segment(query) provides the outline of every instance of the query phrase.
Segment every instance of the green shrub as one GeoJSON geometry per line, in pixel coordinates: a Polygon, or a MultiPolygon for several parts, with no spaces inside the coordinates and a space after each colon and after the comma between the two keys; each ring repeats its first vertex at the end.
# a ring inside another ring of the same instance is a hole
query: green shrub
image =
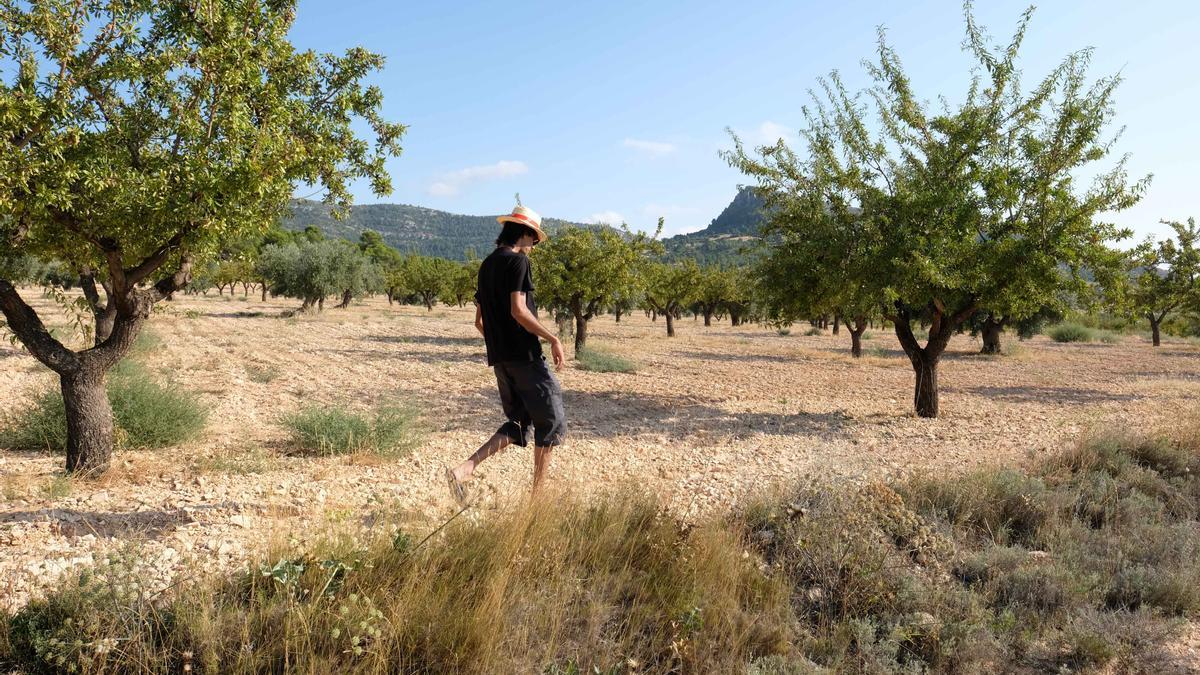
{"type": "Polygon", "coordinates": [[[638,365],[633,361],[617,355],[605,350],[593,347],[587,347],[577,351],[575,355],[576,365],[581,369],[594,372],[613,372],[631,374],[637,371],[638,365]]]}
{"type": "Polygon", "coordinates": [[[1079,342],[1092,342],[1096,337],[1096,332],[1092,329],[1080,324],[1072,323],[1060,323],[1050,328],[1046,333],[1056,342],[1064,343],[1079,342]]]}
{"type": "Polygon", "coordinates": [[[804,335],[809,337],[813,336],[817,336],[824,335],[824,331],[817,327],[811,327],[805,331],[804,335]]]}
{"type": "Polygon", "coordinates": [[[174,446],[193,438],[203,429],[207,416],[207,410],[193,394],[171,383],[161,385],[149,377],[145,370],[133,363],[128,363],[125,367],[113,373],[109,383],[108,391],[116,425],[123,433],[123,447],[130,449],[152,449],[174,446]]]}
{"type": "Polygon", "coordinates": [[[293,443],[301,452],[322,455],[333,455],[361,452],[391,457],[404,456],[420,443],[419,416],[415,406],[385,406],[378,409],[371,415],[350,411],[339,407],[311,406],[283,418],[284,425],[291,431],[293,443]]]}
{"type": "Polygon", "coordinates": [[[780,336],[788,336],[791,332],[790,328],[783,327],[777,329],[777,334],[780,336]]]}
{"type": "MultiPolygon", "coordinates": [[[[107,389],[119,446],[124,449],[152,449],[173,446],[193,438],[203,429],[208,412],[194,395],[171,383],[159,384],[141,366],[125,360],[109,373],[107,389]]],[[[18,450],[53,453],[66,452],[66,423],[65,408],[60,391],[56,388],[47,388],[36,395],[29,406],[6,417],[0,431],[0,446],[18,450]]]]}

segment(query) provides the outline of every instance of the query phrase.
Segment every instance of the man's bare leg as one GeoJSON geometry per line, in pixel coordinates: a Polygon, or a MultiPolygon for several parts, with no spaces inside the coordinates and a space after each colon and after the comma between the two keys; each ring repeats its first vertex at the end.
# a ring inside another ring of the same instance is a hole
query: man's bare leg
{"type": "Polygon", "coordinates": [[[454,476],[460,482],[468,480],[477,466],[491,456],[499,452],[511,444],[512,440],[507,434],[497,432],[486,442],[468,459],[453,469],[454,476]]]}
{"type": "Polygon", "coordinates": [[[549,466],[553,450],[553,446],[535,446],[535,462],[533,484],[532,492],[536,493],[543,482],[546,470],[549,466]]]}

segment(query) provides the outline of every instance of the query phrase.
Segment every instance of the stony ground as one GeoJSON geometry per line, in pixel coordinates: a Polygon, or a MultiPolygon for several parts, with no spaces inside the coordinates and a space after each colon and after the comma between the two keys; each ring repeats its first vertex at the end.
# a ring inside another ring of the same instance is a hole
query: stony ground
{"type": "MultiPolygon", "coordinates": [[[[62,458],[0,451],[0,607],[18,607],[73,567],[128,546],[163,587],[176,575],[228,569],[268,544],[408,519],[417,533],[454,511],[441,475],[443,466],[462,460],[502,422],[494,382],[468,309],[393,307],[378,299],[313,317],[279,318],[293,303],[212,296],[180,299],[151,320],[158,347],[141,359],[151,371],[199,393],[212,412],[200,439],[166,451],[121,453],[108,477],[95,484],[61,478],[62,458]],[[401,399],[421,406],[427,431],[419,449],[400,461],[363,457],[314,458],[294,456],[279,417],[310,403],[363,409],[401,399]]],[[[1192,414],[1200,386],[1200,347],[1177,341],[1154,350],[1142,337],[1127,337],[1117,344],[1057,344],[1041,338],[1015,345],[1012,356],[978,357],[978,341],[956,336],[941,370],[942,416],[932,421],[911,414],[912,372],[889,331],[874,329],[863,360],[849,359],[847,334],[804,336],[804,325],[785,336],[764,328],[679,322],[677,338],[666,339],[664,325],[639,315],[615,324],[610,316],[593,322],[592,342],[638,361],[637,374],[596,374],[568,366],[561,374],[571,428],[569,444],[556,453],[553,479],[567,490],[590,491],[630,482],[655,490],[680,516],[696,517],[780,482],[812,476],[891,477],[919,471],[961,471],[984,464],[1027,462],[1094,429],[1159,429],[1192,414]]],[[[516,447],[482,466],[473,485],[484,511],[497,499],[518,498],[528,487],[532,463],[528,452],[516,447]]],[[[0,405],[11,410],[54,381],[31,357],[2,340],[0,347],[0,405]]],[[[38,307],[49,316],[54,306],[39,298],[38,307]]]]}

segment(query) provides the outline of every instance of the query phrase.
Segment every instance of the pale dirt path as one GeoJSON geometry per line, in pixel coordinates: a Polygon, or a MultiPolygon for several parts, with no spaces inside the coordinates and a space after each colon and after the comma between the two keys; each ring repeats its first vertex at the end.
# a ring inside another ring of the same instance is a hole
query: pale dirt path
{"type": "MultiPolygon", "coordinates": [[[[54,583],[64,571],[131,541],[160,585],[178,573],[227,570],[270,541],[303,539],[408,517],[420,531],[428,519],[452,512],[440,468],[465,457],[501,423],[495,385],[468,309],[389,307],[383,299],[300,319],[274,319],[291,301],[232,301],[213,296],[182,299],[150,323],[162,347],[143,360],[150,369],[198,392],[212,412],[201,439],[168,451],[122,453],[112,474],[99,484],[74,484],[66,496],[50,497],[47,490],[61,470],[61,459],[0,451],[0,605],[13,608],[54,583]],[[366,408],[398,398],[410,399],[423,407],[430,431],[421,447],[405,460],[286,457],[286,438],[277,417],[309,403],[366,408]],[[254,369],[275,369],[279,375],[269,383],[254,381],[254,369]]],[[[638,315],[615,324],[610,316],[593,322],[592,341],[641,362],[638,374],[595,374],[568,367],[561,375],[571,427],[569,444],[556,454],[557,484],[581,493],[629,482],[654,490],[680,515],[694,518],[779,482],[810,476],[893,477],[916,471],[961,471],[984,464],[1019,463],[1060,447],[1094,428],[1155,429],[1192,415],[1200,386],[1200,348],[1176,342],[1155,350],[1139,337],[1114,345],[1059,345],[1041,338],[1022,344],[1017,355],[1000,359],[975,356],[979,342],[956,336],[941,370],[943,417],[927,421],[911,415],[912,372],[889,331],[877,329],[865,347],[880,352],[854,363],[848,356],[848,335],[803,337],[804,325],[785,337],[763,328],[678,322],[678,338],[667,340],[664,325],[638,315]]],[[[488,497],[514,498],[528,487],[532,460],[518,447],[484,464],[473,487],[488,497]]],[[[0,402],[6,407],[52,382],[41,366],[6,342],[0,343],[0,402]]]]}

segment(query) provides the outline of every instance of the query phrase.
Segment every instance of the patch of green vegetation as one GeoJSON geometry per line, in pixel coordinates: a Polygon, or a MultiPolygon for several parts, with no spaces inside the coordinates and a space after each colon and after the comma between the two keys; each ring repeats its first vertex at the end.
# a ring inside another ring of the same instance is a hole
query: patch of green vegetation
{"type": "Polygon", "coordinates": [[[420,414],[414,406],[391,405],[381,407],[369,415],[334,406],[310,406],[283,418],[283,423],[291,433],[293,443],[300,452],[321,455],[333,455],[362,452],[388,457],[400,457],[406,455],[420,443],[422,434],[419,424],[420,414]]]}
{"type": "Polygon", "coordinates": [[[278,378],[282,373],[281,369],[275,365],[267,364],[256,364],[253,363],[245,365],[247,376],[251,381],[262,384],[266,384],[271,382],[278,378]]]}
{"type": "Polygon", "coordinates": [[[804,335],[809,337],[814,336],[819,336],[824,335],[824,330],[817,327],[811,327],[805,331],[804,335]]]}
{"type": "Polygon", "coordinates": [[[629,374],[637,372],[638,365],[633,361],[612,353],[601,348],[593,347],[586,347],[576,352],[575,357],[576,364],[579,368],[587,371],[608,373],[612,372],[629,374]]]}
{"type": "MultiPolygon", "coordinates": [[[[108,397],[112,407],[117,443],[123,449],[153,449],[172,446],[194,438],[203,428],[208,412],[194,395],[172,383],[159,383],[147,371],[135,362],[123,361],[109,375],[107,386],[108,397]]],[[[61,392],[56,388],[47,388],[36,395],[29,405],[6,416],[0,426],[0,447],[37,452],[60,453],[66,450],[66,414],[61,392]]]]}
{"type": "Polygon", "coordinates": [[[1089,342],[1093,341],[1096,337],[1096,333],[1094,329],[1075,323],[1060,323],[1048,329],[1047,334],[1053,340],[1060,343],[1089,342]]]}

